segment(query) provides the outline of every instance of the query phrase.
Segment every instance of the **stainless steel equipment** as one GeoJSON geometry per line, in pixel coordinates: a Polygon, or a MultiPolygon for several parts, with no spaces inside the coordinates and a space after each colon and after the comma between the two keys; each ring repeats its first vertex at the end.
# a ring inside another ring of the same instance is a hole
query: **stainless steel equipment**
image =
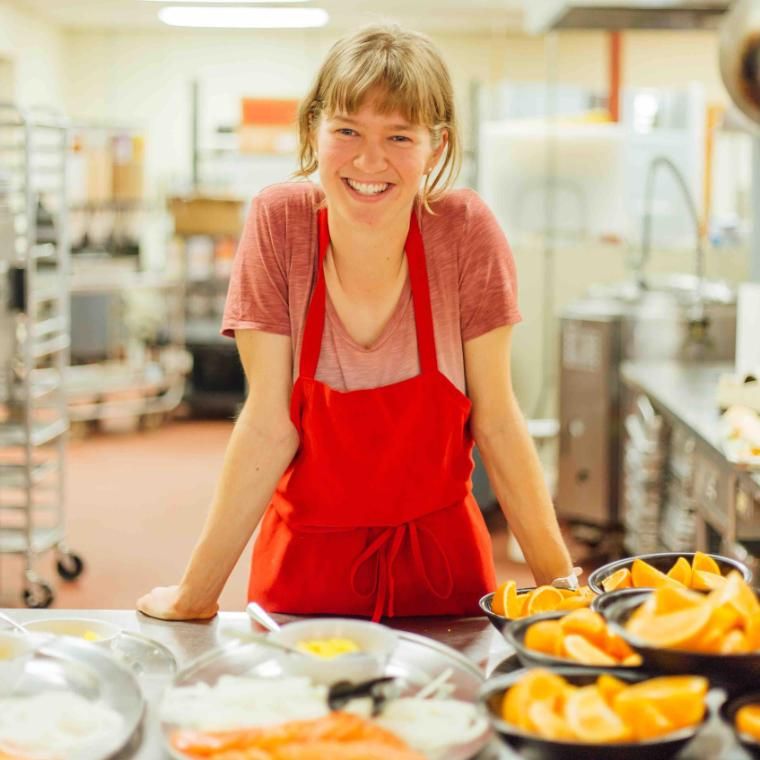
{"type": "Polygon", "coordinates": [[[6,334],[6,355],[0,381],[0,554],[18,554],[25,558],[23,600],[29,607],[46,607],[53,601],[53,588],[34,571],[38,555],[55,548],[59,575],[69,581],[82,573],[83,561],[64,544],[65,453],[68,419],[62,379],[68,362],[69,328],[66,163],[68,148],[68,129],[65,122],[49,114],[24,112],[10,104],[0,104],[0,164],[5,174],[7,206],[12,222],[11,240],[0,241],[3,263],[7,278],[0,330],[6,334]]]}
{"type": "Polygon", "coordinates": [[[656,360],[677,359],[689,361],[732,360],[734,355],[736,309],[733,291],[722,283],[702,281],[700,301],[701,321],[693,319],[698,280],[689,274],[647,278],[646,290],[636,281],[591,288],[587,297],[568,306],[561,315],[560,390],[559,410],[560,422],[559,476],[556,502],[558,513],[574,521],[604,528],[622,524],[619,475],[621,471],[621,409],[619,367],[623,360],[656,360]]]}

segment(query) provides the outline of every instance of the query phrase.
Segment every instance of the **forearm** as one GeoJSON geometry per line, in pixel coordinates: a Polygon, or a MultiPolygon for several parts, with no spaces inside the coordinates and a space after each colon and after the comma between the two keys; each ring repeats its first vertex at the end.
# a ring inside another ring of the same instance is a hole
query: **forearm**
{"type": "Polygon", "coordinates": [[[290,463],[298,447],[298,435],[292,424],[262,425],[255,410],[246,404],[235,426],[228,445],[216,491],[201,535],[194,549],[180,584],[183,603],[190,609],[198,609],[216,601],[225,583],[262,516],[282,474],[290,463]]]}
{"type": "Polygon", "coordinates": [[[550,583],[555,578],[568,575],[572,568],[572,561],[563,540],[538,456],[524,421],[515,401],[511,400],[509,413],[503,415],[496,424],[488,425],[475,433],[476,441],[492,487],[508,523],[520,546],[538,584],[550,583]]]}

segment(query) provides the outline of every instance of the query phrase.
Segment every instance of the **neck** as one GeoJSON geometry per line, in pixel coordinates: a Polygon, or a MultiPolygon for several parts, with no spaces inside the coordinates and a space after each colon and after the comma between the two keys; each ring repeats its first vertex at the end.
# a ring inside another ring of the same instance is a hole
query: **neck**
{"type": "Polygon", "coordinates": [[[409,228],[410,217],[402,217],[392,223],[376,227],[351,223],[337,215],[328,214],[332,256],[335,267],[342,279],[368,279],[379,283],[387,280],[387,276],[397,274],[404,258],[404,248],[409,228]]]}

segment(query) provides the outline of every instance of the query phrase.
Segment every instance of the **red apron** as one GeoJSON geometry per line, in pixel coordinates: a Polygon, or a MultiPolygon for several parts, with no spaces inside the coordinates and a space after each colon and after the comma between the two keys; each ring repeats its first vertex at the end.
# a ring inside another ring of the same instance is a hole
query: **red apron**
{"type": "Polygon", "coordinates": [[[300,436],[300,448],[279,483],[263,519],[253,555],[248,597],[272,611],[299,614],[323,613],[369,617],[478,614],[478,598],[495,587],[490,538],[471,489],[473,443],[469,427],[470,401],[438,369],[424,248],[416,217],[413,213],[406,245],[421,373],[413,378],[378,388],[340,393],[315,379],[324,328],[326,290],[323,265],[330,238],[325,209],[318,211],[319,255],[316,284],[307,313],[298,377],[293,388],[290,414],[300,436]]]}

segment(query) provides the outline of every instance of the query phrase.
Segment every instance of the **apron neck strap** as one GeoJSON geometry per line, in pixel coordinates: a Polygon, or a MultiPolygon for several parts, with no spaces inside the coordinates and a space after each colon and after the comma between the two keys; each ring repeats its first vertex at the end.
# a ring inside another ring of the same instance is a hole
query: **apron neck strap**
{"type": "MultiPolygon", "coordinates": [[[[411,215],[409,230],[405,246],[407,255],[414,310],[418,350],[421,372],[437,371],[438,367],[436,354],[434,330],[424,247],[415,211],[411,215]]],[[[317,213],[318,238],[319,244],[317,275],[316,283],[307,312],[300,357],[299,372],[300,376],[314,379],[320,354],[326,309],[326,289],[324,273],[324,261],[330,241],[327,208],[320,208],[317,213]]]]}

